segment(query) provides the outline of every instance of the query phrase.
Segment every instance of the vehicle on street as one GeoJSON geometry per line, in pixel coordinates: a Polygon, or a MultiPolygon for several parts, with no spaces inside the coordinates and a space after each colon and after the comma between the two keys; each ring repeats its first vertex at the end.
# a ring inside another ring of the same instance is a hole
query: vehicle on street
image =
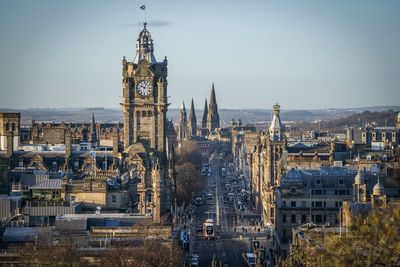
{"type": "Polygon", "coordinates": [[[195,254],[194,253],[191,257],[190,266],[195,267],[199,266],[199,255],[195,254]]]}
{"type": "Polygon", "coordinates": [[[250,267],[256,266],[257,258],[255,254],[253,253],[247,253],[243,255],[245,260],[247,264],[247,266],[251,266],[250,267]]]}
{"type": "Polygon", "coordinates": [[[203,231],[204,239],[206,239],[210,240],[215,238],[214,223],[215,222],[211,219],[207,219],[205,223],[203,225],[203,231]]]}
{"type": "Polygon", "coordinates": [[[226,184],[225,187],[227,191],[231,191],[231,184],[226,184]]]}
{"type": "Polygon", "coordinates": [[[234,193],[228,193],[228,202],[233,203],[234,201],[234,193]]]}
{"type": "Polygon", "coordinates": [[[226,169],[227,168],[222,168],[221,170],[221,174],[222,176],[226,176],[226,172],[227,174],[226,169]]]}
{"type": "Polygon", "coordinates": [[[198,206],[202,205],[202,198],[200,197],[196,197],[195,202],[196,205],[198,206]]]}

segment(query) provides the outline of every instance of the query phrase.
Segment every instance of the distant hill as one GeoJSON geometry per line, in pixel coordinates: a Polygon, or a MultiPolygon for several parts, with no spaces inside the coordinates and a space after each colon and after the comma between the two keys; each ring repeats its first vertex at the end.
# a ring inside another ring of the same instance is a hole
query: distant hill
{"type": "Polygon", "coordinates": [[[326,127],[338,127],[359,126],[363,126],[367,124],[373,124],[380,127],[387,126],[396,126],[396,120],[398,112],[391,110],[387,111],[377,112],[365,111],[342,118],[332,120],[323,124],[326,127]]]}
{"type": "MultiPolygon", "coordinates": [[[[281,118],[284,123],[292,125],[299,128],[308,129],[308,128],[315,129],[315,121],[320,124],[321,128],[342,127],[349,125],[355,125],[375,122],[381,126],[385,125],[385,117],[387,125],[394,125],[396,112],[400,110],[400,106],[393,107],[372,107],[364,108],[332,109],[306,110],[281,109],[281,118]]],[[[93,112],[97,122],[123,122],[123,115],[120,108],[101,108],[103,107],[87,108],[83,107],[81,108],[68,108],[52,109],[48,108],[38,109],[25,109],[21,110],[9,109],[0,109],[0,112],[21,112],[22,120],[22,125],[29,125],[32,120],[49,122],[50,121],[58,122],[62,121],[67,122],[76,122],[89,121],[93,112]]],[[[254,124],[261,129],[265,129],[270,122],[272,114],[272,109],[220,109],[221,126],[229,125],[232,119],[236,120],[241,119],[244,124],[254,124]]],[[[172,108],[167,112],[167,117],[176,123],[179,115],[179,109],[172,108]]],[[[196,110],[196,114],[198,119],[198,124],[201,124],[202,110],[196,110]]]]}

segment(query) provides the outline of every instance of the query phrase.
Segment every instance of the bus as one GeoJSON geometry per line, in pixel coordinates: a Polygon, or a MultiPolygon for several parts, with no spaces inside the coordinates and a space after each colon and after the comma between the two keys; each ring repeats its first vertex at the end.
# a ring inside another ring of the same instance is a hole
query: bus
{"type": "Polygon", "coordinates": [[[204,239],[208,239],[210,240],[215,238],[215,234],[214,225],[213,219],[207,219],[205,223],[203,225],[203,231],[204,239]]]}

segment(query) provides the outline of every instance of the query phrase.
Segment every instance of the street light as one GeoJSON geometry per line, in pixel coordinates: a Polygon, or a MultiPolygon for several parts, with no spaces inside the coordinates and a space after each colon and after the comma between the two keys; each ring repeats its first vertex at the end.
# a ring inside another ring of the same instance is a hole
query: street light
{"type": "Polygon", "coordinates": [[[310,194],[310,223],[314,222],[312,220],[312,199],[311,201],[312,195],[312,190],[314,189],[311,189],[309,190],[310,194]]]}

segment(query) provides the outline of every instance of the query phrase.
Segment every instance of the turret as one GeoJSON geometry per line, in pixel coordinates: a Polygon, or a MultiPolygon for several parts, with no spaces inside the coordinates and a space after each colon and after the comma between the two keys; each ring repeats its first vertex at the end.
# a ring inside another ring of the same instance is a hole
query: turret
{"type": "Polygon", "coordinates": [[[355,177],[353,185],[353,201],[359,203],[365,203],[366,201],[366,185],[364,179],[364,177],[360,168],[359,167],[357,175],[355,177]]]}
{"type": "Polygon", "coordinates": [[[277,102],[273,107],[273,118],[271,122],[271,124],[269,128],[270,138],[271,141],[283,141],[284,137],[284,127],[281,122],[280,115],[280,106],[277,102]]]}
{"type": "Polygon", "coordinates": [[[372,207],[386,207],[386,198],[385,189],[383,183],[381,183],[380,178],[380,176],[378,176],[378,180],[374,187],[373,188],[373,192],[371,196],[371,201],[372,207]]]}
{"type": "Polygon", "coordinates": [[[147,23],[144,23],[144,29],[141,31],[137,40],[136,49],[136,54],[133,63],[138,64],[144,59],[148,61],[151,64],[156,63],[156,59],[154,55],[154,51],[153,42],[150,32],[147,29],[147,23]]]}

